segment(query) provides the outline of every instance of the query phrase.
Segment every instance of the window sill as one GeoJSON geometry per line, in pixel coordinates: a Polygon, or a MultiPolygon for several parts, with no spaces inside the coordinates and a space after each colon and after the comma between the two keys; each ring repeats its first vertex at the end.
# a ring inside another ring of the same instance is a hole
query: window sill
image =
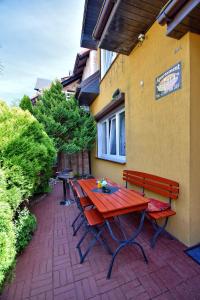
{"type": "Polygon", "coordinates": [[[101,160],[107,161],[123,165],[127,164],[126,163],[126,159],[111,158],[101,157],[96,156],[95,158],[101,160]]]}

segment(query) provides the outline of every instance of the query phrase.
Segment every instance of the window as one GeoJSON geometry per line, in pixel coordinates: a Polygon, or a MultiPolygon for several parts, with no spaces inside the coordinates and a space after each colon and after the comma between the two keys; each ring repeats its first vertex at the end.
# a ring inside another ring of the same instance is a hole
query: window
{"type": "Polygon", "coordinates": [[[121,162],[125,162],[126,160],[125,137],[125,113],[124,108],[108,116],[98,123],[98,157],[101,158],[114,161],[121,162]]]}
{"type": "Polygon", "coordinates": [[[66,96],[67,101],[69,99],[73,96],[74,96],[75,92],[68,91],[64,91],[64,92],[66,96]]]}
{"type": "Polygon", "coordinates": [[[117,53],[110,51],[102,49],[101,50],[101,78],[103,78],[103,77],[116,57],[117,55],[117,53]]]}

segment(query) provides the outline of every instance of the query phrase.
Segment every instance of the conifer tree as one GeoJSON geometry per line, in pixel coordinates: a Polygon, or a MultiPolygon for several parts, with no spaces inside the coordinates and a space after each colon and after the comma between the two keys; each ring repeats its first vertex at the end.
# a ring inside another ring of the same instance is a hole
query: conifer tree
{"type": "Polygon", "coordinates": [[[21,109],[26,110],[27,110],[32,113],[32,104],[29,96],[26,95],[25,94],[21,100],[19,105],[21,109]]]}
{"type": "Polygon", "coordinates": [[[57,81],[51,85],[50,90],[45,90],[38,100],[33,108],[33,115],[37,118],[39,122],[43,124],[44,128],[47,133],[54,141],[54,143],[58,152],[58,155],[63,152],[70,155],[76,153],[86,150],[90,150],[93,146],[96,138],[96,124],[93,117],[87,112],[79,106],[75,98],[66,99],[66,97],[62,90],[62,85],[57,81]]]}

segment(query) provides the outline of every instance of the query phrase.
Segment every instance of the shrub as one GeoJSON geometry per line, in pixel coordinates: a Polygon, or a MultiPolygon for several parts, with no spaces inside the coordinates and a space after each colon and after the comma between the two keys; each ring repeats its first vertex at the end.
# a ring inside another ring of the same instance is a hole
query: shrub
{"type": "Polygon", "coordinates": [[[0,169],[0,202],[5,202],[9,204],[14,212],[22,201],[22,196],[23,192],[21,191],[20,187],[21,181],[23,178],[18,171],[17,167],[12,167],[9,169],[3,169],[5,170],[0,169]],[[12,173],[12,182],[10,182],[11,175],[12,173]],[[17,182],[18,181],[20,182],[18,185],[17,182]]]}
{"type": "Polygon", "coordinates": [[[55,159],[55,149],[52,141],[47,135],[39,123],[28,111],[24,111],[18,108],[10,108],[4,103],[0,101],[0,192],[0,289],[14,265],[16,253],[21,252],[31,239],[32,234],[36,227],[36,219],[26,208],[19,212],[19,207],[21,203],[35,192],[44,190],[48,184],[49,178],[51,174],[53,163],[55,159]],[[18,216],[17,220],[13,222],[14,217],[17,211],[18,216]]]}
{"type": "MultiPolygon", "coordinates": [[[[48,181],[51,175],[52,170],[52,166],[55,160],[55,149],[52,140],[47,135],[43,129],[42,125],[27,111],[24,111],[18,108],[8,108],[5,103],[0,102],[0,154],[2,167],[7,170],[6,174],[9,185],[8,189],[16,188],[20,190],[22,198],[28,197],[37,192],[45,191],[48,185],[48,181]]],[[[10,204],[12,206],[18,206],[10,204]]]]}
{"type": "Polygon", "coordinates": [[[12,211],[8,203],[2,202],[0,200],[0,290],[2,286],[7,275],[14,265],[15,261],[16,250],[15,249],[15,240],[16,242],[15,236],[14,225],[12,221],[12,217],[13,217],[12,211]]]}
{"type": "Polygon", "coordinates": [[[16,242],[16,249],[17,253],[20,253],[28,244],[32,237],[32,235],[35,230],[37,225],[36,218],[33,214],[31,214],[27,208],[24,208],[23,210],[19,212],[17,220],[15,222],[16,242]]]}
{"type": "MultiPolygon", "coordinates": [[[[14,223],[13,220],[16,214],[15,210],[21,200],[21,195],[19,187],[13,185],[13,187],[9,189],[9,181],[7,180],[9,171],[0,169],[0,291],[2,287],[4,282],[12,273],[10,272],[13,268],[15,263],[15,257],[17,252],[21,252],[30,240],[33,233],[36,227],[36,218],[32,215],[29,212],[26,208],[21,211],[17,211],[18,217],[14,223]]],[[[13,181],[16,185],[18,180],[14,177],[13,181]]]]}

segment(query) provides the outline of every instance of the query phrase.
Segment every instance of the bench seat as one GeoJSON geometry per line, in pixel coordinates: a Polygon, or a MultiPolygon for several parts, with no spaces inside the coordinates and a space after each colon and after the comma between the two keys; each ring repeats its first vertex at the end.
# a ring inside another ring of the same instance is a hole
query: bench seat
{"type": "Polygon", "coordinates": [[[168,217],[170,217],[176,214],[176,212],[170,209],[168,209],[163,211],[157,212],[148,212],[148,216],[152,219],[157,220],[168,217]]]}
{"type": "Polygon", "coordinates": [[[104,223],[104,219],[101,214],[100,214],[96,208],[92,208],[94,209],[86,210],[85,209],[84,214],[86,218],[88,223],[90,226],[94,226],[99,225],[104,223]]]}

